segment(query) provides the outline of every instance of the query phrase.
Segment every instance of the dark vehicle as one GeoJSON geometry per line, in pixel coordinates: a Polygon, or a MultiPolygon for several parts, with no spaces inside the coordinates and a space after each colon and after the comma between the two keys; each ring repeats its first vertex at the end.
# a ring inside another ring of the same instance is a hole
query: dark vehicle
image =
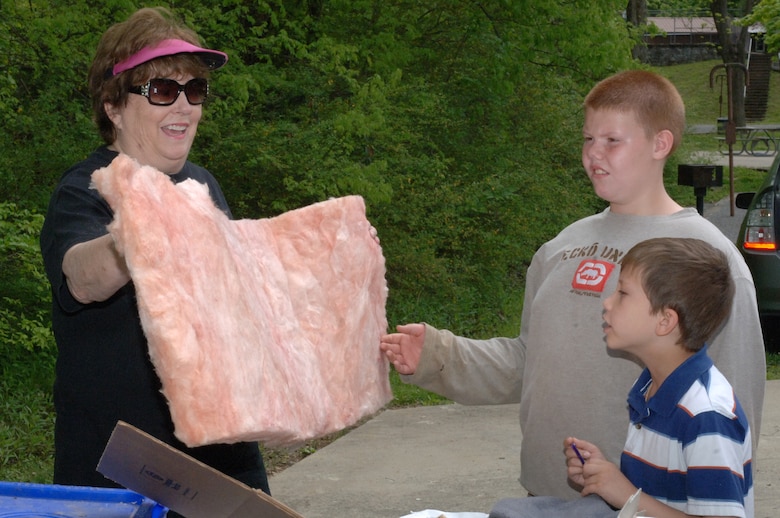
{"type": "Polygon", "coordinates": [[[768,350],[780,351],[780,249],[778,248],[780,235],[780,155],[773,162],[763,183],[756,193],[740,193],[736,196],[735,204],[738,208],[747,209],[736,243],[753,275],[757,294],[757,299],[765,341],[768,350]]]}

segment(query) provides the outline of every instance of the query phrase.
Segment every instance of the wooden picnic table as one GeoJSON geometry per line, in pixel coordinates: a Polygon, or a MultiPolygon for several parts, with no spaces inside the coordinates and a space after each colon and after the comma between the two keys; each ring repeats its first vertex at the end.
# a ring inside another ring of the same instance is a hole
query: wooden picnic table
{"type": "MultiPolygon", "coordinates": [[[[733,155],[739,155],[746,154],[756,156],[766,156],[776,154],[780,146],[780,124],[763,124],[761,125],[748,125],[736,128],[736,141],[732,147],[733,155]]],[[[727,142],[725,137],[718,137],[719,146],[719,150],[721,154],[727,155],[729,151],[727,142]]]]}

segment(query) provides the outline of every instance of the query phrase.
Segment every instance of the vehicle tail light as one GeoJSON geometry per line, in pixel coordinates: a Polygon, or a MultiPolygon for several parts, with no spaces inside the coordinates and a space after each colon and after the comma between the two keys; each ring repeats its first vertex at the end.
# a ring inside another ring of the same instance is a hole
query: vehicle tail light
{"type": "Polygon", "coordinates": [[[777,251],[777,245],[774,226],[774,193],[770,191],[763,194],[753,208],[749,211],[747,221],[743,246],[746,250],[767,251],[777,251]]]}

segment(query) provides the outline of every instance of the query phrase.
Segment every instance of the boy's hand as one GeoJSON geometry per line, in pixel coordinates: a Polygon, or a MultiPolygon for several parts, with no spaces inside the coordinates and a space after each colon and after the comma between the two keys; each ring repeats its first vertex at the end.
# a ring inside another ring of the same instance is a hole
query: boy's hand
{"type": "Polygon", "coordinates": [[[397,326],[397,333],[391,334],[387,334],[381,337],[380,349],[400,374],[408,375],[412,374],[416,371],[420,358],[424,342],[425,332],[425,325],[420,323],[397,326]]]}
{"type": "Polygon", "coordinates": [[[564,442],[564,454],[566,458],[567,474],[569,479],[579,487],[583,487],[585,482],[583,471],[584,465],[595,456],[603,457],[599,449],[591,443],[572,437],[567,437],[564,442]]]}
{"type": "Polygon", "coordinates": [[[581,487],[581,496],[597,494],[613,507],[621,508],[630,497],[636,492],[637,488],[623,475],[618,466],[606,459],[603,454],[594,444],[571,437],[564,440],[564,451],[566,458],[568,476],[571,481],[581,487]],[[577,454],[577,450],[584,461],[584,465],[577,454]],[[571,446],[576,445],[576,450],[571,446]]]}

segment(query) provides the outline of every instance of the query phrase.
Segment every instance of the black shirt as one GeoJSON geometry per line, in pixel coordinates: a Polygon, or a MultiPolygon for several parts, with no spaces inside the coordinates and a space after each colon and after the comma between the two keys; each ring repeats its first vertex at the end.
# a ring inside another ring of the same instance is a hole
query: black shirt
{"type": "MultiPolygon", "coordinates": [[[[52,323],[58,350],[54,396],[57,419],[55,434],[55,483],[78,485],[112,485],[94,470],[117,420],[123,420],[180,449],[219,470],[240,479],[248,472],[256,473],[245,482],[268,492],[264,469],[256,444],[216,445],[190,449],[175,438],[166,400],[160,391],[161,385],[148,355],[147,342],[140,322],[133,283],[129,282],[106,301],[82,305],[72,297],[61,268],[64,255],[74,245],[100,237],[108,233],[107,227],[113,219],[113,212],[108,204],[90,184],[92,172],[110,164],[118,153],[102,147],[64,173],[52,196],[41,234],[40,243],[47,275],[52,287],[52,323]]],[[[182,171],[169,177],[175,184],[190,178],[207,185],[214,204],[230,216],[228,205],[216,180],[206,169],[186,161],[182,171]]]]}

